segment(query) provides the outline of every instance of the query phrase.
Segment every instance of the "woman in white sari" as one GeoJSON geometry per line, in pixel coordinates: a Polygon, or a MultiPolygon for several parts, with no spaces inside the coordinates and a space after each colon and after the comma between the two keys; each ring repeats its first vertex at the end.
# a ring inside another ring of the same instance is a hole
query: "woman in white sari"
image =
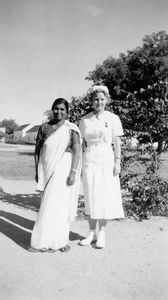
{"type": "Polygon", "coordinates": [[[52,111],[53,117],[52,121],[42,124],[39,129],[36,141],[35,156],[35,165],[36,173],[35,177],[37,184],[37,190],[42,192],[42,197],[41,204],[37,220],[33,229],[31,240],[31,246],[30,251],[54,252],[59,249],[63,252],[66,252],[70,250],[69,241],[70,222],[75,218],[77,210],[77,203],[80,183],[81,153],[81,141],[79,129],[76,125],[67,120],[68,110],[68,102],[62,98],[57,98],[52,105],[52,111]]]}

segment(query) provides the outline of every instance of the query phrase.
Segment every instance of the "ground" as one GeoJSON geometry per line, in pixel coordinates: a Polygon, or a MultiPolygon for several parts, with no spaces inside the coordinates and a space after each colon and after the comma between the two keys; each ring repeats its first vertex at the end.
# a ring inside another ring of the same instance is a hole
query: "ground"
{"type": "MultiPolygon", "coordinates": [[[[15,170],[11,169],[11,175],[14,171],[16,179],[12,179],[8,174],[0,178],[1,195],[0,204],[0,227],[1,231],[0,236],[1,245],[0,268],[0,299],[3,300],[65,300],[70,299],[74,300],[78,299],[85,300],[96,299],[111,300],[156,299],[163,300],[168,299],[168,219],[161,217],[153,217],[149,220],[141,222],[137,222],[133,219],[128,219],[111,221],[108,225],[107,232],[107,244],[105,248],[101,250],[96,249],[94,243],[92,246],[82,247],[78,245],[79,241],[88,233],[87,220],[81,219],[73,222],[70,235],[70,239],[71,251],[66,254],[59,252],[53,254],[49,253],[32,253],[27,250],[30,241],[31,231],[36,218],[39,198],[35,191],[35,184],[32,177],[28,178],[27,170],[23,175],[24,180],[21,179],[15,170]]],[[[18,148],[13,148],[13,157],[10,152],[11,163],[16,152],[23,153],[31,152],[33,148],[20,147],[18,148]]],[[[166,177],[166,163],[163,163],[160,171],[162,176],[166,177]]],[[[164,154],[162,158],[163,162],[167,162],[168,155],[164,154]]],[[[30,156],[26,156],[24,154],[20,155],[24,160],[28,157],[34,159],[30,156]]],[[[0,157],[3,159],[0,151],[0,157]]]]}

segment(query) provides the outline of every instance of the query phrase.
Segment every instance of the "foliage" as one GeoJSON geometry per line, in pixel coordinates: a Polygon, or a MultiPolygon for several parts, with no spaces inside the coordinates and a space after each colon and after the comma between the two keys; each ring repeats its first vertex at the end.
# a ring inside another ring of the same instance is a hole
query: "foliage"
{"type": "MultiPolygon", "coordinates": [[[[168,129],[164,118],[168,113],[168,62],[167,58],[168,54],[168,33],[161,31],[144,37],[142,47],[138,47],[132,51],[128,51],[126,55],[121,53],[118,58],[110,57],[104,61],[101,65],[97,65],[94,71],[90,72],[87,79],[95,83],[99,82],[106,85],[109,89],[112,100],[109,109],[120,115],[124,128],[127,134],[130,130],[138,132],[148,133],[149,137],[152,142],[157,141],[159,144],[159,151],[161,151],[161,145],[163,141],[168,135],[168,129]]],[[[148,138],[145,142],[149,142],[148,138]]]]}
{"type": "Polygon", "coordinates": [[[115,100],[112,102],[111,107],[115,109],[120,116],[122,120],[124,127],[127,133],[131,127],[133,128],[134,136],[136,132],[138,138],[140,142],[160,142],[166,139],[168,135],[168,129],[167,118],[165,118],[168,114],[168,105],[167,82],[160,81],[157,85],[157,83],[152,86],[150,84],[146,89],[142,89],[133,93],[127,93],[125,100],[122,101],[122,105],[119,105],[119,101],[115,100]]]}
{"type": "MultiPolygon", "coordinates": [[[[159,162],[159,157],[154,149],[149,145],[147,150],[151,156],[150,163],[147,164],[146,171],[144,175],[138,176],[141,175],[132,171],[127,172],[121,179],[122,187],[128,191],[130,197],[129,200],[125,201],[124,205],[126,212],[128,216],[134,216],[135,219],[140,221],[143,219],[148,219],[152,215],[163,215],[161,216],[167,215],[168,211],[168,182],[164,180],[158,176],[159,162]]],[[[132,156],[127,158],[123,164],[123,169],[127,168],[128,171],[128,165],[135,160],[141,155],[137,153],[132,156]]]]}
{"type": "Polygon", "coordinates": [[[8,133],[9,135],[14,133],[14,131],[18,126],[16,122],[14,121],[16,120],[10,119],[3,119],[0,123],[0,127],[5,127],[7,135],[8,133]]]}
{"type": "Polygon", "coordinates": [[[46,110],[44,113],[45,118],[44,122],[47,122],[53,119],[53,114],[52,110],[46,110]]]}
{"type": "Polygon", "coordinates": [[[94,71],[91,71],[86,79],[93,81],[95,83],[99,81],[104,84],[107,85],[110,91],[112,98],[115,98],[116,94],[114,88],[118,86],[122,89],[126,91],[133,92],[139,90],[162,80],[166,80],[168,73],[168,63],[167,59],[168,51],[168,35],[164,30],[159,32],[144,36],[142,47],[138,47],[133,50],[127,52],[127,55],[120,53],[119,58],[115,58],[111,56],[105,60],[102,64],[97,65],[94,71]]]}
{"type": "Polygon", "coordinates": [[[142,179],[137,180],[132,186],[130,186],[129,190],[132,194],[132,201],[129,201],[125,202],[125,208],[127,212],[127,215],[132,215],[136,217],[136,219],[140,220],[149,218],[152,215],[158,215],[162,216],[167,215],[168,211],[168,182],[162,179],[158,176],[152,176],[148,174],[149,175],[145,175],[142,179]]]}
{"type": "Polygon", "coordinates": [[[82,116],[88,113],[92,110],[92,105],[91,103],[88,95],[84,95],[83,97],[72,97],[69,109],[69,117],[70,121],[75,122],[73,123],[79,124],[79,122],[82,116]]]}

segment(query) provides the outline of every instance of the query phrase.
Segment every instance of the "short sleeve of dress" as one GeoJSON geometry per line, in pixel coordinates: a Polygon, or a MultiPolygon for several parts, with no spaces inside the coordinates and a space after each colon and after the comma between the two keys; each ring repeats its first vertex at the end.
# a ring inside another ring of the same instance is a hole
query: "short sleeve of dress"
{"type": "Polygon", "coordinates": [[[71,130],[71,145],[78,144],[80,144],[80,138],[79,133],[74,130],[71,130]]]}
{"type": "Polygon", "coordinates": [[[39,155],[41,147],[42,147],[43,141],[43,128],[44,127],[40,126],[37,134],[36,141],[35,150],[35,154],[39,155]]]}
{"type": "Polygon", "coordinates": [[[81,137],[84,138],[84,119],[82,118],[79,124],[79,129],[81,133],[81,137]]]}
{"type": "Polygon", "coordinates": [[[123,134],[123,129],[122,124],[119,117],[116,115],[115,116],[115,117],[112,121],[112,137],[113,139],[118,136],[122,136],[124,133],[123,134]]]}

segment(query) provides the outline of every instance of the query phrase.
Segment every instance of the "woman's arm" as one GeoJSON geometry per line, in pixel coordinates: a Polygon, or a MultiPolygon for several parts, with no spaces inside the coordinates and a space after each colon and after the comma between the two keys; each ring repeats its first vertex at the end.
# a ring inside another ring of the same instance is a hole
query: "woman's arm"
{"type": "Polygon", "coordinates": [[[69,185],[73,185],[75,183],[75,179],[80,157],[81,149],[79,134],[75,132],[73,132],[72,144],[71,148],[72,154],[72,158],[71,167],[69,175],[67,179],[67,184],[69,185]]]}
{"type": "Polygon", "coordinates": [[[120,166],[121,156],[121,141],[119,136],[118,136],[114,138],[114,173],[113,171],[114,175],[114,176],[119,175],[119,174],[121,170],[120,166]]]}
{"type": "Polygon", "coordinates": [[[43,135],[42,128],[40,125],[40,127],[37,134],[35,149],[34,159],[35,163],[35,181],[38,182],[38,166],[40,154],[40,151],[42,146],[43,140],[43,135]]]}
{"type": "Polygon", "coordinates": [[[34,153],[36,154],[34,155],[35,167],[35,181],[38,182],[38,168],[39,158],[39,154],[34,153]]]}
{"type": "Polygon", "coordinates": [[[70,172],[74,172],[74,174],[77,169],[79,161],[80,155],[81,145],[77,143],[75,143],[72,147],[72,159],[71,168],[70,172]]]}
{"type": "Polygon", "coordinates": [[[82,152],[85,152],[85,148],[86,150],[87,144],[85,138],[82,138],[82,152]]]}

